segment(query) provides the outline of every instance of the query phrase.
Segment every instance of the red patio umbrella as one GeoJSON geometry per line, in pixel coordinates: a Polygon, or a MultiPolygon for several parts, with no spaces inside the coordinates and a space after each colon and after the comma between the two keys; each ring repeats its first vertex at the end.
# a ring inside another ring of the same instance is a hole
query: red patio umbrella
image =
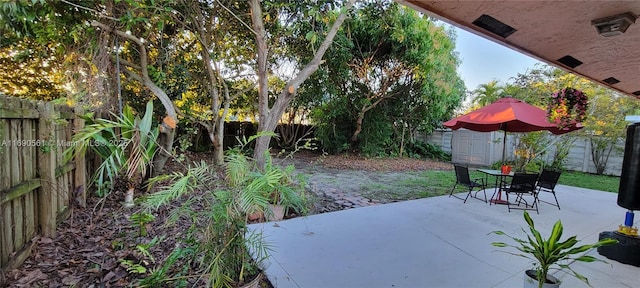
{"type": "Polygon", "coordinates": [[[461,116],[452,119],[443,123],[445,126],[455,130],[462,128],[480,132],[490,132],[500,130],[504,130],[503,149],[502,159],[504,163],[506,132],[520,132],[547,131],[557,135],[566,133],[583,128],[580,122],[563,129],[558,128],[557,124],[548,122],[546,112],[542,109],[510,96],[506,96],[488,105],[461,116]]]}

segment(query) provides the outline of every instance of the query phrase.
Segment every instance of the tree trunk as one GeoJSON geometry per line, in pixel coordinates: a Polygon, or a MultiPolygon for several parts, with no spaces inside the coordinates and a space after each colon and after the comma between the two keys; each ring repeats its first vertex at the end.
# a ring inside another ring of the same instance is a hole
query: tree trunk
{"type": "Polygon", "coordinates": [[[217,122],[215,132],[213,136],[213,164],[220,167],[224,162],[224,147],[223,143],[224,135],[224,118],[221,117],[217,119],[216,118],[217,122]]]}
{"type": "Polygon", "coordinates": [[[171,156],[171,153],[175,135],[175,129],[171,129],[161,128],[161,132],[158,137],[158,142],[159,150],[156,154],[153,159],[152,166],[152,177],[162,175],[164,171],[164,167],[166,163],[171,156]]]}
{"type": "Polygon", "coordinates": [[[153,172],[152,174],[154,177],[160,175],[164,171],[164,167],[166,163],[171,156],[177,122],[177,116],[173,104],[165,92],[149,79],[143,83],[153,92],[153,94],[160,99],[166,110],[168,115],[164,119],[160,126],[160,133],[158,139],[159,150],[154,157],[152,166],[153,172]]]}
{"type": "Polygon", "coordinates": [[[167,113],[167,115],[160,126],[160,133],[158,141],[160,150],[154,157],[152,167],[153,171],[152,175],[156,176],[164,170],[164,166],[166,162],[171,155],[176,126],[178,121],[175,109],[171,100],[165,92],[150,79],[148,72],[148,63],[146,47],[142,40],[130,34],[115,29],[100,22],[93,20],[91,25],[114,33],[120,37],[127,39],[138,45],[140,54],[139,65],[134,65],[125,61],[123,63],[139,71],[140,75],[127,69],[123,70],[131,77],[139,81],[151,91],[162,103],[167,113]]]}
{"type": "MultiPolygon", "coordinates": [[[[289,81],[270,110],[268,106],[268,98],[267,57],[268,49],[266,41],[266,32],[262,17],[262,11],[259,0],[249,0],[250,11],[254,31],[256,39],[257,53],[258,99],[259,122],[258,133],[265,132],[274,132],[278,122],[287,107],[295,95],[297,88],[313,73],[318,69],[324,55],[331,44],[339,28],[347,17],[347,13],[351,8],[356,0],[349,0],[344,6],[313,58],[293,79],[289,81]]],[[[263,168],[265,163],[264,155],[269,148],[271,137],[269,134],[256,139],[256,144],[254,150],[254,158],[258,167],[263,168]]]]}
{"type": "Polygon", "coordinates": [[[402,157],[404,153],[405,134],[405,126],[403,122],[401,122],[402,124],[401,140],[400,145],[400,152],[399,150],[400,157],[402,157]]]}
{"type": "Polygon", "coordinates": [[[133,207],[135,206],[134,199],[134,193],[135,187],[129,187],[126,192],[125,194],[125,198],[124,207],[129,208],[133,207]]]}
{"type": "MultiPolygon", "coordinates": [[[[271,139],[271,135],[264,135],[257,138],[256,143],[254,149],[254,153],[253,157],[257,164],[259,168],[263,169],[265,162],[265,155],[269,150],[269,146],[271,139]]],[[[275,131],[275,127],[278,126],[274,124],[272,128],[268,123],[264,125],[259,125],[258,130],[258,134],[265,132],[275,131]]]]}
{"type": "Polygon", "coordinates": [[[224,118],[221,119],[218,113],[221,107],[220,94],[218,86],[219,74],[219,70],[214,68],[212,59],[209,53],[210,47],[206,36],[202,30],[200,30],[201,36],[200,45],[202,50],[202,54],[206,68],[209,84],[207,87],[211,96],[211,109],[213,113],[211,122],[212,128],[210,132],[214,135],[211,137],[213,148],[213,161],[214,165],[219,165],[223,164],[223,150],[224,118]]]}
{"type": "MultiPolygon", "coordinates": [[[[214,165],[222,165],[224,162],[224,147],[223,143],[224,139],[224,134],[225,120],[228,114],[232,98],[229,94],[229,89],[225,81],[221,81],[222,86],[223,88],[224,98],[222,111],[222,115],[217,118],[218,122],[215,136],[216,140],[219,145],[219,149],[214,151],[214,165]]],[[[220,70],[216,68],[217,72],[220,70]]]]}
{"type": "Polygon", "coordinates": [[[365,115],[365,112],[360,112],[356,121],[356,128],[353,134],[352,133],[351,141],[352,143],[356,143],[358,139],[358,135],[361,133],[362,129],[363,120],[365,115]]]}

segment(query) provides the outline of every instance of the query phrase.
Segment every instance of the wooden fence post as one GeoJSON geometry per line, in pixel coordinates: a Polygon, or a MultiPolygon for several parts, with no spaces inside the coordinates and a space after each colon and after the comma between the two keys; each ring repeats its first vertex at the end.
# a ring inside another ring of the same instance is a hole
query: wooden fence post
{"type": "Polygon", "coordinates": [[[39,124],[38,139],[45,143],[38,152],[39,156],[38,167],[40,174],[41,187],[38,199],[40,226],[43,237],[55,238],[56,234],[57,198],[57,189],[55,173],[56,163],[55,148],[56,142],[54,130],[54,108],[52,104],[42,102],[37,104],[40,115],[39,124]]]}
{"type": "MultiPolygon", "coordinates": [[[[75,169],[74,173],[75,181],[74,180],[75,185],[73,193],[76,201],[81,207],[86,207],[87,188],[86,181],[86,162],[85,153],[82,153],[75,156],[75,169]]],[[[73,131],[74,135],[80,131],[84,128],[84,118],[79,117],[84,111],[80,107],[75,107],[74,112],[74,127],[73,131]]],[[[72,145],[77,145],[77,143],[72,143],[72,145]]]]}
{"type": "MultiPolygon", "coordinates": [[[[0,121],[0,143],[2,144],[0,147],[0,191],[8,190],[11,186],[10,179],[10,148],[11,144],[9,121],[4,114],[8,107],[8,100],[4,98],[0,98],[0,121]]],[[[10,233],[12,224],[11,215],[12,210],[9,206],[9,203],[5,204],[0,201],[0,267],[2,267],[8,262],[13,251],[13,243],[12,234],[10,233]]]]}

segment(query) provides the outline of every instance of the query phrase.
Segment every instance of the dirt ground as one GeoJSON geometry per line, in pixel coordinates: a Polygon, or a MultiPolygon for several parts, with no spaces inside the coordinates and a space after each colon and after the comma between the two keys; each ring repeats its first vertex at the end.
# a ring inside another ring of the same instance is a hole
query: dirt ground
{"type": "MultiPolygon", "coordinates": [[[[87,208],[73,207],[70,218],[59,225],[57,238],[36,237],[32,239],[33,247],[31,255],[20,268],[9,271],[0,271],[0,287],[120,287],[135,286],[140,276],[122,264],[123,259],[139,264],[148,269],[153,269],[155,261],[166,259],[175,246],[175,242],[168,238],[149,248],[150,258],[143,255],[135,247],[135,243],[149,243],[155,236],[180,235],[188,224],[169,226],[163,225],[174,207],[166,207],[157,211],[155,221],[147,226],[147,236],[138,236],[139,227],[135,227],[128,219],[134,211],[122,208],[123,193],[115,191],[103,199],[94,196],[88,198],[87,208]]],[[[304,173],[308,178],[308,190],[313,196],[314,206],[310,214],[315,214],[396,201],[393,197],[386,197],[388,191],[373,195],[367,194],[370,187],[378,187],[378,190],[403,190],[397,184],[399,179],[415,177],[412,172],[429,170],[450,170],[454,167],[449,163],[405,158],[389,159],[366,159],[358,156],[342,155],[319,155],[304,151],[289,158],[274,158],[274,162],[281,165],[294,164],[298,173],[304,173]]],[[[190,161],[210,160],[208,154],[188,154],[190,161]]],[[[184,164],[173,162],[168,168],[169,172],[184,169],[184,164]]],[[[271,287],[270,283],[263,281],[260,287],[271,287]]],[[[198,286],[194,279],[193,285],[198,286]]]]}

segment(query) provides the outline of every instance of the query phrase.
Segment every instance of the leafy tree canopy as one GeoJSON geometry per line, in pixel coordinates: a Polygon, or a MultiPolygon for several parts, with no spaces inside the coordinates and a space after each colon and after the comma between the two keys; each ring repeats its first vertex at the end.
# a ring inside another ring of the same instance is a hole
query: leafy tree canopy
{"type": "MultiPolygon", "coordinates": [[[[400,138],[410,139],[409,134],[419,128],[427,130],[434,128],[458,106],[464,94],[464,86],[456,71],[459,61],[454,52],[454,34],[414,11],[393,2],[366,2],[355,10],[336,38],[334,45],[327,53],[325,66],[312,76],[312,81],[302,87],[300,101],[316,110],[312,115],[320,136],[330,151],[338,151],[351,148],[372,151],[399,150],[400,138]]],[[[300,52],[301,57],[311,57],[300,52]]],[[[310,26],[305,30],[313,30],[310,26]]]]}

